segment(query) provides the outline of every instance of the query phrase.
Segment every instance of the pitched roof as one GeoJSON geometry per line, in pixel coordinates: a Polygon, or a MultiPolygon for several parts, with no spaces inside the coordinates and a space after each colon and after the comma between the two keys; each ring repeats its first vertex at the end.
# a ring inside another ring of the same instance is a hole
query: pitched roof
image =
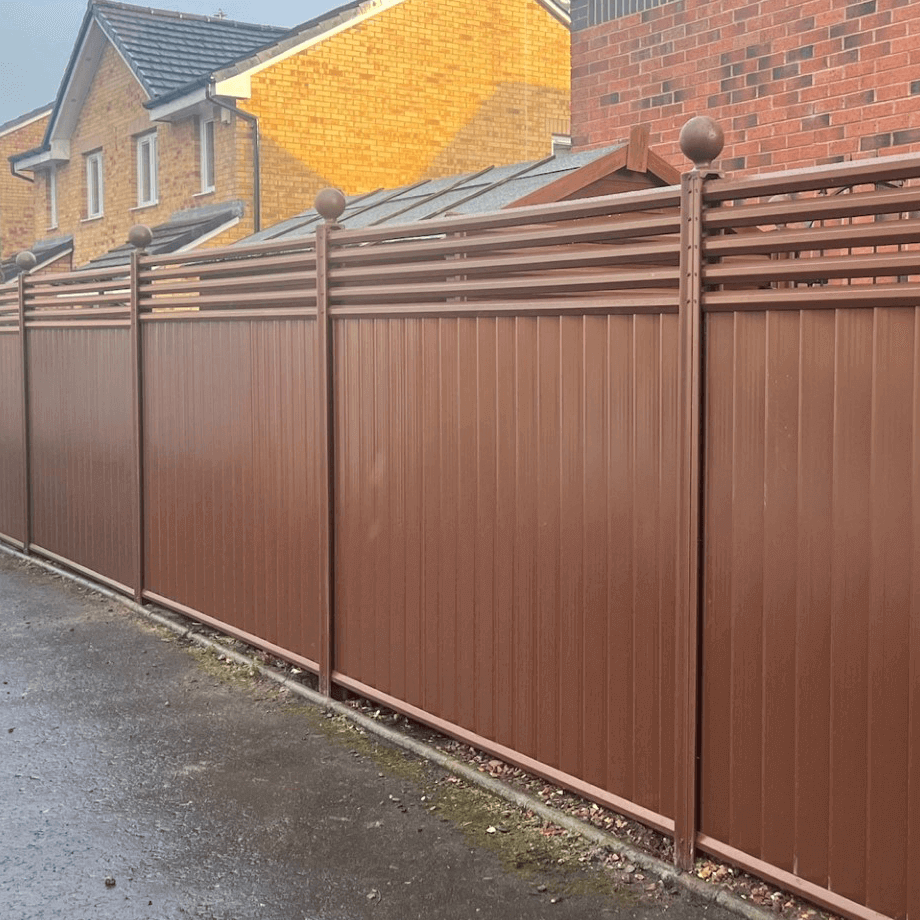
{"type": "Polygon", "coordinates": [[[99,25],[121,54],[150,97],[154,98],[168,94],[210,74],[215,69],[248,55],[263,46],[276,42],[289,29],[136,6],[102,0],[96,0],[91,5],[99,25]]]}
{"type": "Polygon", "coordinates": [[[20,115],[0,125],[0,136],[17,129],[37,120],[52,111],[53,103],[49,103],[20,115]]]}
{"type": "MultiPolygon", "coordinates": [[[[654,155],[645,159],[643,169],[640,163],[626,164],[628,153],[636,147],[633,138],[612,146],[575,153],[566,153],[531,162],[488,168],[475,173],[439,179],[425,180],[398,189],[380,190],[347,198],[346,209],[336,222],[341,226],[356,229],[374,226],[403,224],[447,215],[480,214],[532,203],[613,193],[634,188],[679,183],[679,173],[654,155]]],[[[313,208],[242,240],[241,244],[311,236],[322,219],[313,208]]],[[[636,139],[647,136],[641,131],[636,139]]]]}
{"type": "Polygon", "coordinates": [[[41,147],[13,156],[12,161],[24,161],[51,150],[53,140],[69,133],[88,93],[103,44],[108,40],[116,48],[149,97],[155,99],[206,82],[211,72],[276,41],[289,30],[283,28],[129,5],[108,0],[90,0],[57,95],[41,147]]]}
{"type": "MultiPolygon", "coordinates": [[[[73,235],[67,235],[38,241],[30,247],[30,252],[36,257],[36,264],[32,271],[40,269],[73,252],[73,235]]],[[[0,283],[4,284],[16,278],[21,274],[22,270],[16,262],[17,253],[0,262],[0,283]]]]}
{"type": "MultiPolygon", "coordinates": [[[[169,254],[193,247],[237,222],[244,210],[243,201],[234,201],[216,205],[210,205],[174,213],[170,220],[151,229],[153,237],[151,244],[146,248],[146,252],[152,254],[169,254]]],[[[95,258],[78,270],[114,267],[129,264],[134,247],[126,243],[95,258]]]]}

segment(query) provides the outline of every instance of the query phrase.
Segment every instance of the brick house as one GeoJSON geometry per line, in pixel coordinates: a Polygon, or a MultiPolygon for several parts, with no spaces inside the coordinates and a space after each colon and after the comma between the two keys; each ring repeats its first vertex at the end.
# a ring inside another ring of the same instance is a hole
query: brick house
{"type": "Polygon", "coordinates": [[[685,162],[676,143],[680,127],[695,114],[715,117],[726,133],[726,147],[719,164],[729,172],[802,167],[873,155],[905,152],[920,143],[920,5],[899,0],[816,0],[791,4],[752,0],[572,0],[572,130],[575,149],[601,145],[620,135],[622,127],[641,122],[649,127],[653,143],[676,165],[685,162]]]}
{"type": "Polygon", "coordinates": [[[568,134],[569,42],[567,0],[497,0],[487,5],[461,0],[372,0],[353,2],[291,30],[91,0],[40,145],[12,154],[13,171],[35,179],[32,190],[33,242],[68,234],[73,236],[73,264],[79,266],[122,244],[132,224],[143,223],[155,228],[155,240],[184,246],[229,243],[303,209],[320,187],[335,184],[352,193],[550,153],[553,133],[568,134]]]}
{"type": "MultiPolygon", "coordinates": [[[[73,236],[73,262],[76,267],[124,241],[129,228],[135,223],[162,224],[177,212],[230,203],[245,196],[236,166],[240,142],[234,119],[213,118],[208,139],[222,155],[208,158],[203,151],[204,118],[191,117],[165,125],[152,122],[146,103],[194,79],[202,70],[259,48],[283,35],[285,30],[136,8],[114,3],[90,2],[39,147],[12,156],[13,170],[34,176],[34,240],[65,234],[73,236]]],[[[240,218],[228,217],[228,226],[240,218]]]]}
{"type": "MultiPolygon", "coordinates": [[[[14,255],[31,244],[35,238],[35,216],[34,209],[36,197],[31,186],[14,176],[10,170],[4,167],[0,171],[0,256],[14,255]]],[[[42,141],[52,108],[51,103],[0,125],[0,163],[4,163],[12,155],[35,146],[42,141]]]]}

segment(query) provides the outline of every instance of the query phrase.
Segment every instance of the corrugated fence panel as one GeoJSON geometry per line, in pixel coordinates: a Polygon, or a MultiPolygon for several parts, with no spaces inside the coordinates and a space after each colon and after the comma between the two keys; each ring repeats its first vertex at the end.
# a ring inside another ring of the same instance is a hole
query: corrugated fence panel
{"type": "Polygon", "coordinates": [[[135,466],[129,332],[123,329],[101,327],[36,329],[28,331],[33,524],[32,537],[34,545],[126,587],[133,584],[135,466]]]}
{"type": "Polygon", "coordinates": [[[21,362],[21,349],[19,336],[15,334],[1,334],[0,339],[0,534],[21,544],[25,536],[24,470],[21,362]]]}
{"type": "Polygon", "coordinates": [[[706,545],[702,707],[701,833],[890,917],[917,916],[916,843],[920,832],[918,667],[920,663],[920,403],[920,312],[911,308],[710,315],[707,320],[706,545]]]}
{"type": "Polygon", "coordinates": [[[674,551],[676,537],[677,317],[673,315],[336,320],[335,349],[338,372],[336,548],[337,670],[345,677],[666,817],[673,811],[674,551]]]}
{"type": "Polygon", "coordinates": [[[147,590],[315,663],[318,653],[319,544],[315,380],[315,320],[150,322],[145,324],[143,346],[146,538],[145,556],[147,590]]]}

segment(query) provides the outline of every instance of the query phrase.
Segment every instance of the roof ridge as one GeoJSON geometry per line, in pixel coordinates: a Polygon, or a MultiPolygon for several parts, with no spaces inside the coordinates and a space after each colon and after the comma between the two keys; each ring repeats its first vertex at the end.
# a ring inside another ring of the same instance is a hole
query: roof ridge
{"type": "Polygon", "coordinates": [[[123,3],[118,0],[89,0],[88,14],[119,52],[151,100],[167,95],[178,86],[189,86],[217,68],[229,66],[238,58],[275,44],[287,34],[287,28],[181,12],[123,3]],[[177,44],[174,40],[178,34],[186,40],[177,44]]]}
{"type": "Polygon", "coordinates": [[[116,0],[90,0],[90,6],[95,10],[101,10],[106,8],[146,14],[152,16],[180,20],[196,21],[228,26],[236,26],[274,32],[284,32],[289,31],[288,27],[212,16],[173,10],[166,10],[154,7],[123,3],[116,0]]]}

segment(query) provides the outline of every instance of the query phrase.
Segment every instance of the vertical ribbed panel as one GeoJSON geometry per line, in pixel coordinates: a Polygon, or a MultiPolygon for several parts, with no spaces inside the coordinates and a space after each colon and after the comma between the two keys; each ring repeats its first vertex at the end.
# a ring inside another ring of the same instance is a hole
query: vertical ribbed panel
{"type": "Polygon", "coordinates": [[[673,810],[674,552],[676,537],[676,413],[677,321],[676,315],[526,318],[373,319],[336,321],[337,430],[337,668],[339,673],[665,816],[673,810]]]}
{"type": "Polygon", "coordinates": [[[21,542],[25,538],[24,472],[22,404],[23,397],[21,375],[21,348],[19,335],[3,334],[0,338],[0,534],[21,542]]]}
{"type": "Polygon", "coordinates": [[[917,841],[920,834],[920,687],[920,570],[916,556],[920,526],[920,314],[912,308],[710,315],[707,322],[706,547],[702,706],[701,831],[707,835],[891,917],[918,916],[917,841]]]}
{"type": "Polygon", "coordinates": [[[123,328],[78,328],[36,329],[28,331],[33,524],[32,539],[36,545],[125,586],[133,586],[133,558],[135,542],[133,519],[135,473],[129,332],[123,328]]]}
{"type": "Polygon", "coordinates": [[[146,589],[303,657],[316,660],[318,645],[318,572],[317,452],[315,390],[315,321],[147,323],[144,329],[145,551],[146,589]]]}

